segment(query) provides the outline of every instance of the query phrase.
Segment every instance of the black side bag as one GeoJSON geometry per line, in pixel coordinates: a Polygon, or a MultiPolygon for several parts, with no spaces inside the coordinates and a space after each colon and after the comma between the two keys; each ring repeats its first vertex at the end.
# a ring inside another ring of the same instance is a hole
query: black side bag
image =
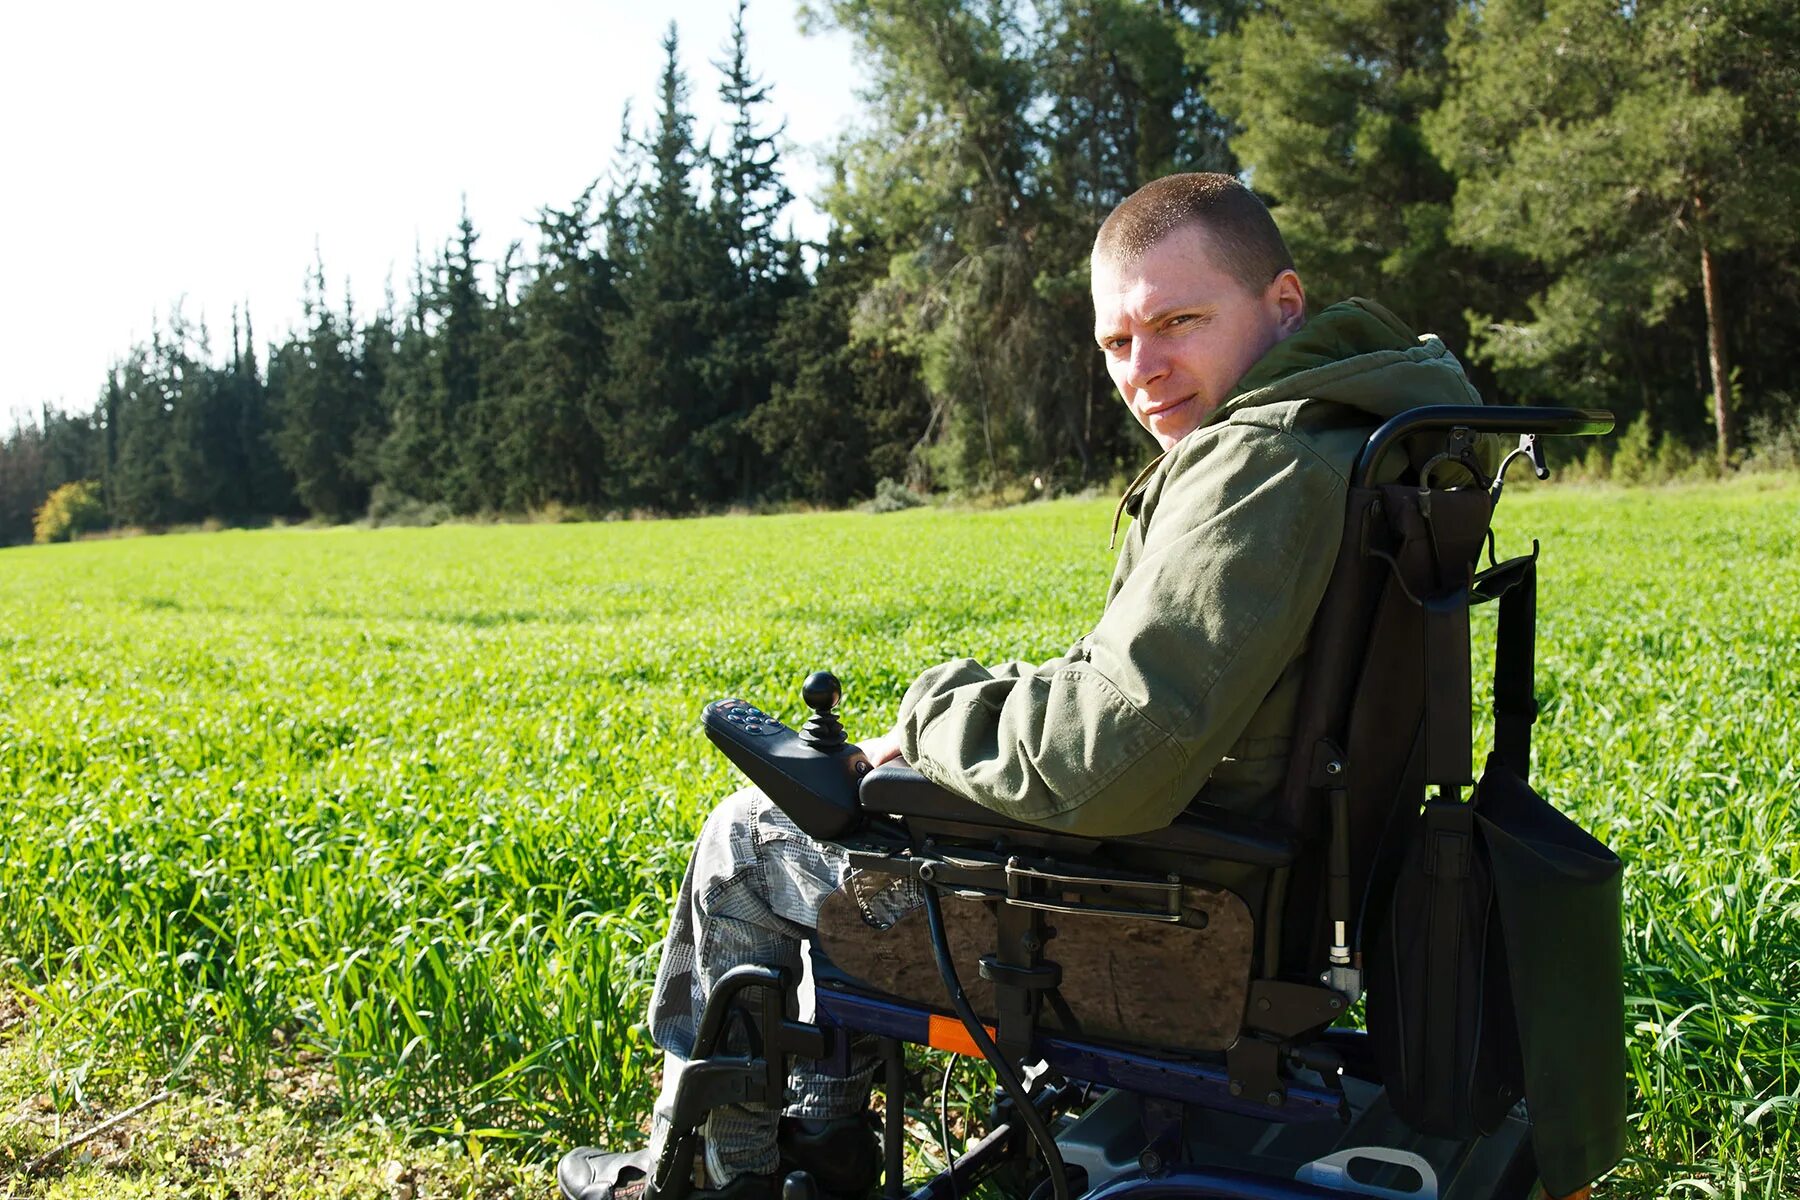
{"type": "Polygon", "coordinates": [[[1470,804],[1432,799],[1417,817],[1397,876],[1386,922],[1370,946],[1367,1020],[1391,1104],[1400,1118],[1423,1133],[1460,1139],[1495,1130],[1522,1093],[1523,1071],[1491,863],[1470,804]]]}
{"type": "Polygon", "coordinates": [[[1623,995],[1622,864],[1615,854],[1545,800],[1527,782],[1534,703],[1535,559],[1504,563],[1474,582],[1477,597],[1500,599],[1495,691],[1495,748],[1468,804],[1447,797],[1427,802],[1408,829],[1389,907],[1369,947],[1368,1024],[1394,1110],[1422,1132],[1462,1138],[1493,1130],[1522,1092],[1527,1102],[1540,1178],[1550,1195],[1570,1195],[1597,1179],[1623,1156],[1627,1075],[1623,995]]]}
{"type": "Polygon", "coordinates": [[[1617,1164],[1624,1151],[1628,1073],[1623,1002],[1622,863],[1614,853],[1546,801],[1515,772],[1509,759],[1496,753],[1489,758],[1472,806],[1477,836],[1489,862],[1518,1024],[1518,1039],[1540,1177],[1551,1196],[1570,1195],[1617,1164]]]}

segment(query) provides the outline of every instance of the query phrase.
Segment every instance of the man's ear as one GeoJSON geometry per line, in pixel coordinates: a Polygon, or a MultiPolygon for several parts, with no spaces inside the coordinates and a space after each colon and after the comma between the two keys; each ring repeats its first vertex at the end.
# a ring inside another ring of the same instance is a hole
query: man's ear
{"type": "Polygon", "coordinates": [[[1295,271],[1290,268],[1282,271],[1271,283],[1265,295],[1275,314],[1280,336],[1284,338],[1298,331],[1306,322],[1306,297],[1303,283],[1295,271]]]}

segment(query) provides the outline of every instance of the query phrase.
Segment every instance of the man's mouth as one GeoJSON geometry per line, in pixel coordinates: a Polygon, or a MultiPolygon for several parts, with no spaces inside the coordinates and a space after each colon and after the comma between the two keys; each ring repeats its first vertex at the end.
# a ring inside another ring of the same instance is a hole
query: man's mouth
{"type": "Polygon", "coordinates": [[[1182,398],[1157,405],[1144,410],[1142,415],[1147,418],[1163,414],[1180,407],[1193,400],[1195,396],[1191,394],[1182,398]]]}

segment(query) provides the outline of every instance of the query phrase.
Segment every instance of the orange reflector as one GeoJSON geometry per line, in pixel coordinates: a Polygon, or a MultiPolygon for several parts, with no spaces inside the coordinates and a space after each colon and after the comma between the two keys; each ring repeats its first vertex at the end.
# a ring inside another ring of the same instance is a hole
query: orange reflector
{"type": "MultiPolygon", "coordinates": [[[[938,1015],[930,1015],[927,1044],[932,1048],[972,1057],[982,1057],[981,1052],[967,1030],[958,1019],[938,1015]]],[[[995,1028],[983,1025],[990,1038],[995,1036],[995,1028]]]]}

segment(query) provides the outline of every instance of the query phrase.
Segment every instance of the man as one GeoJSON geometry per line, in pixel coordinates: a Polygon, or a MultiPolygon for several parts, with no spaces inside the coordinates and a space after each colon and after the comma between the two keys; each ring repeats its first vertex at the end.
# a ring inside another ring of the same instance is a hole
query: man
{"type": "MultiPolygon", "coordinates": [[[[1164,452],[1131,484],[1116,516],[1133,515],[1098,624],[1065,655],[1048,663],[987,667],[963,658],[925,671],[905,694],[894,731],[861,744],[874,763],[901,758],[938,784],[1012,817],[1088,836],[1159,829],[1196,798],[1253,811],[1279,790],[1297,707],[1305,636],[1334,564],[1354,456],[1374,424],[1404,409],[1427,403],[1480,403],[1455,360],[1436,338],[1417,338],[1377,304],[1352,300],[1307,319],[1305,291],[1275,224],[1258,199],[1229,175],[1168,176],[1131,195],[1102,224],[1091,259],[1096,341],[1122,398],[1164,452]]],[[[666,1053],[664,1093],[653,1121],[652,1150],[666,1133],[666,1114],[710,987],[730,967],[750,962],[794,968],[821,903],[847,876],[843,852],[812,842],[753,788],[726,799],[706,822],[684,880],[651,1003],[652,1035],[666,1053]]],[[[733,1199],[768,1196],[787,1168],[806,1165],[827,1192],[852,1192],[873,1183],[876,1150],[860,1114],[873,1063],[847,1081],[795,1074],[785,1114],[716,1109],[704,1129],[707,1186],[733,1199]]],[[[559,1182],[569,1200],[629,1200],[654,1154],[616,1155],[578,1149],[559,1166],[559,1182]]],[[[863,895],[866,910],[898,917],[912,896],[863,895]]]]}

